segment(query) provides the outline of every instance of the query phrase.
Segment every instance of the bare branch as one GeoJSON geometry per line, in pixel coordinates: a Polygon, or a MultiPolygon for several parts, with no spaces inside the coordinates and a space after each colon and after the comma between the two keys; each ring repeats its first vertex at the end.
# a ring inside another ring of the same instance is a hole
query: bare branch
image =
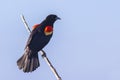
{"type": "MultiPolygon", "coordinates": [[[[47,57],[47,56],[44,50],[41,50],[40,54],[41,52],[41,55],[48,65],[53,73],[57,79],[58,80],[62,80],[60,76],[58,74],[56,70],[53,66],[52,64],[47,57]]],[[[24,15],[21,15],[21,18],[25,26],[25,27],[30,34],[31,32],[31,31],[24,17],[24,15]]]]}
{"type": "Polygon", "coordinates": [[[30,34],[31,32],[31,31],[24,17],[24,15],[20,15],[21,18],[25,26],[25,27],[30,34]]]}
{"type": "Polygon", "coordinates": [[[61,78],[54,67],[53,66],[52,64],[47,57],[45,52],[42,50],[41,49],[41,54],[44,59],[50,68],[51,70],[54,74],[57,79],[58,80],[63,80],[61,78]]]}

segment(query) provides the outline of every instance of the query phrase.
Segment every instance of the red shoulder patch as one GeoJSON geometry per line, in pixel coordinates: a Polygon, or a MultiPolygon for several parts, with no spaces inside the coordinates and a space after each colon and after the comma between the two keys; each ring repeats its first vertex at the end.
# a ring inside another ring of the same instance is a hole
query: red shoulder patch
{"type": "Polygon", "coordinates": [[[53,32],[53,27],[51,26],[46,26],[44,30],[45,35],[47,36],[52,34],[53,32]]]}
{"type": "Polygon", "coordinates": [[[35,24],[32,28],[32,30],[36,29],[39,25],[40,27],[40,24],[35,24]]]}
{"type": "Polygon", "coordinates": [[[52,32],[53,31],[53,27],[51,26],[46,26],[45,28],[45,32],[52,32]]]}

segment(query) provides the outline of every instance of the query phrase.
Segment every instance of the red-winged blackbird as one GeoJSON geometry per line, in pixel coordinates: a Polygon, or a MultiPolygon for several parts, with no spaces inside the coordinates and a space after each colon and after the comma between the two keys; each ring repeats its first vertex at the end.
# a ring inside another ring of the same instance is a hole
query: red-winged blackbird
{"type": "Polygon", "coordinates": [[[52,36],[53,32],[53,25],[56,20],[60,19],[60,18],[53,14],[49,15],[48,15],[44,21],[40,24],[38,24],[34,26],[33,25],[33,29],[28,39],[25,49],[25,51],[22,57],[17,61],[17,66],[18,64],[19,69],[23,69],[24,72],[31,72],[35,70],[36,70],[36,67],[37,69],[40,65],[38,57],[38,52],[43,49],[50,40],[52,36]]]}

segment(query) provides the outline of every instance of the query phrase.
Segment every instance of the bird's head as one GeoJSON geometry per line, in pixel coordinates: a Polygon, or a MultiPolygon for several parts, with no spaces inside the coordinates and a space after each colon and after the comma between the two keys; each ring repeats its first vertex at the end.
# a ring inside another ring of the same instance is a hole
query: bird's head
{"type": "Polygon", "coordinates": [[[52,22],[53,24],[56,20],[60,20],[60,19],[57,15],[51,14],[47,16],[46,19],[48,21],[52,22]]]}

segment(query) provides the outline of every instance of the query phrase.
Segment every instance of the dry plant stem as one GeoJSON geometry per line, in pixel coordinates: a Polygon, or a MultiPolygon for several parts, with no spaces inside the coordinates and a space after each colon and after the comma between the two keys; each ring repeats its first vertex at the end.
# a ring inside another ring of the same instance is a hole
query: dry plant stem
{"type": "Polygon", "coordinates": [[[31,31],[24,17],[24,15],[20,15],[21,18],[24,24],[26,29],[28,32],[29,33],[31,33],[31,31]]]}
{"type": "Polygon", "coordinates": [[[42,50],[41,49],[41,54],[44,59],[50,68],[51,70],[54,74],[57,79],[58,80],[63,80],[61,78],[54,67],[53,66],[47,57],[45,52],[42,50]]]}
{"type": "MultiPolygon", "coordinates": [[[[57,79],[58,80],[62,80],[60,76],[58,74],[56,70],[51,63],[47,57],[45,51],[41,50],[40,54],[41,52],[41,55],[46,62],[50,68],[51,70],[54,74],[57,79]]],[[[21,18],[28,32],[31,33],[31,31],[24,17],[24,15],[21,15],[21,18]]]]}

